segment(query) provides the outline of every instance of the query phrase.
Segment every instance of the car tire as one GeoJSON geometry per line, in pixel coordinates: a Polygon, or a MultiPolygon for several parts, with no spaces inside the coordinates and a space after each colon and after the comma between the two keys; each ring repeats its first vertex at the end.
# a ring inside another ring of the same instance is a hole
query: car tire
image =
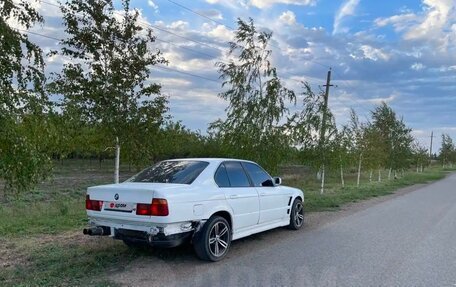
{"type": "Polygon", "coordinates": [[[301,228],[303,226],[304,222],[304,207],[301,199],[300,198],[296,198],[293,203],[290,216],[290,222],[288,228],[293,230],[297,230],[301,228]]]}
{"type": "Polygon", "coordinates": [[[194,235],[193,242],[194,249],[196,254],[200,259],[213,262],[218,261],[224,258],[228,252],[231,242],[231,228],[227,220],[220,216],[213,216],[207,221],[201,229],[194,235]]]}

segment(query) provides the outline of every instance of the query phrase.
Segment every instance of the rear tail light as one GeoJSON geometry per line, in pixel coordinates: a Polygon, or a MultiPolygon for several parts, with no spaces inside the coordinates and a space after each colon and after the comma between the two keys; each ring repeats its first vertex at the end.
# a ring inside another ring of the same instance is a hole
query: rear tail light
{"type": "Polygon", "coordinates": [[[156,216],[168,216],[169,214],[168,204],[166,199],[154,198],[151,204],[139,203],[137,204],[136,213],[137,215],[156,216]]]}
{"type": "Polygon", "coordinates": [[[103,203],[103,201],[95,200],[91,200],[89,195],[86,195],[86,209],[88,210],[101,211],[103,203]]]}

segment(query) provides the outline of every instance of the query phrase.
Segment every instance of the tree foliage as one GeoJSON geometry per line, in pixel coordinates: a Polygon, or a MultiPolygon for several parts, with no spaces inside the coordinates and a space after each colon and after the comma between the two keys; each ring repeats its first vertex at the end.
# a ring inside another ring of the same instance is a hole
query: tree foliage
{"type": "Polygon", "coordinates": [[[283,147],[287,145],[286,137],[283,136],[283,126],[279,123],[288,111],[286,104],[295,100],[294,92],[286,88],[278,76],[276,68],[270,62],[271,51],[267,47],[272,35],[270,32],[257,31],[251,18],[247,23],[238,18],[238,28],[236,32],[234,41],[230,43],[229,56],[233,58],[227,63],[221,62],[217,63],[225,91],[218,95],[228,101],[227,116],[225,120],[219,120],[211,124],[212,132],[219,136],[231,155],[255,160],[263,164],[267,169],[275,171],[282,157],[283,147]]]}
{"type": "Polygon", "coordinates": [[[450,165],[450,166],[456,162],[456,148],[454,143],[451,137],[447,134],[442,134],[442,142],[440,150],[440,160],[442,164],[443,167],[450,165]]]}
{"type": "Polygon", "coordinates": [[[160,126],[165,122],[167,107],[167,98],[160,94],[161,86],[150,81],[151,66],[166,62],[159,51],[152,47],[155,39],[150,28],[145,28],[139,24],[139,11],[130,9],[130,4],[128,0],[121,1],[123,12],[116,11],[112,1],[100,0],[73,0],[61,5],[61,8],[68,38],[61,41],[62,48],[59,54],[71,60],[63,68],[60,74],[56,75],[49,89],[53,92],[64,96],[61,105],[64,114],[69,118],[88,125],[102,136],[98,149],[102,150],[113,145],[118,137],[121,144],[129,148],[126,156],[138,164],[145,158],[149,158],[148,151],[160,126]]]}
{"type": "Polygon", "coordinates": [[[41,179],[47,176],[49,169],[49,160],[43,148],[43,132],[46,132],[45,127],[46,121],[43,114],[49,107],[46,95],[43,88],[45,80],[44,71],[44,62],[41,48],[30,40],[27,35],[15,28],[28,29],[38,23],[42,23],[43,19],[33,7],[31,1],[18,1],[5,0],[0,2],[0,129],[0,177],[4,179],[8,190],[22,191],[30,188],[41,179]],[[34,132],[42,127],[45,131],[34,132]],[[33,129],[25,129],[26,125],[33,129]]]}

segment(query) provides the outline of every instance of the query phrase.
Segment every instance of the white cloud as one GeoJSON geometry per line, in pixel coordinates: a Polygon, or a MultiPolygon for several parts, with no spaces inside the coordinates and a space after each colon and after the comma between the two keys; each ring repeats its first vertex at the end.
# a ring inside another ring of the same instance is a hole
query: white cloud
{"type": "Polygon", "coordinates": [[[395,91],[388,97],[381,98],[383,97],[373,98],[365,101],[375,105],[379,105],[384,102],[385,103],[390,103],[397,99],[400,95],[398,92],[395,91]]]}
{"type": "Polygon", "coordinates": [[[284,12],[280,15],[279,20],[283,23],[287,24],[288,25],[292,25],[296,24],[296,18],[295,14],[291,11],[287,10],[289,11],[284,12]]]}
{"type": "Polygon", "coordinates": [[[217,25],[215,28],[208,32],[209,37],[210,36],[226,42],[230,41],[233,39],[234,35],[233,31],[229,30],[226,26],[221,25],[217,25]]]}
{"type": "Polygon", "coordinates": [[[363,59],[368,59],[373,61],[377,61],[381,60],[384,61],[388,61],[391,59],[391,55],[381,49],[373,47],[369,45],[362,45],[357,49],[359,50],[349,55],[354,59],[358,59],[356,60],[363,59]]]}
{"type": "Polygon", "coordinates": [[[436,31],[441,31],[446,25],[449,19],[451,9],[455,5],[454,0],[423,0],[423,4],[427,6],[425,11],[426,13],[423,21],[418,25],[411,28],[405,35],[405,39],[418,39],[432,37],[434,36],[436,31]]]}
{"type": "Polygon", "coordinates": [[[411,69],[416,71],[420,71],[426,68],[426,66],[424,64],[420,63],[414,63],[411,67],[411,69]]]}
{"type": "Polygon", "coordinates": [[[174,30],[178,30],[182,31],[187,29],[189,25],[189,23],[181,20],[177,20],[179,21],[172,22],[169,26],[166,27],[173,29],[174,30]]]}
{"type": "Polygon", "coordinates": [[[415,14],[408,12],[408,13],[392,16],[388,18],[380,18],[375,21],[376,25],[380,27],[391,25],[394,27],[397,32],[403,32],[403,39],[410,41],[422,41],[427,42],[433,45],[433,48],[442,51],[446,51],[451,48],[456,48],[456,1],[452,0],[422,0],[423,6],[423,12],[415,14]]]}
{"type": "Polygon", "coordinates": [[[391,56],[385,52],[383,50],[372,47],[368,45],[363,45],[359,48],[364,52],[365,57],[374,61],[382,60],[387,61],[391,58],[391,56]]]}
{"type": "MultiPolygon", "coordinates": [[[[262,8],[266,8],[274,5],[275,4],[287,4],[298,5],[309,6],[314,5],[316,4],[316,0],[250,0],[249,3],[252,6],[254,6],[261,9],[262,8]]],[[[209,1],[215,1],[213,0],[206,0],[209,1]]]]}
{"type": "Polygon", "coordinates": [[[375,24],[379,27],[383,27],[388,25],[392,25],[395,29],[397,32],[405,30],[408,27],[410,22],[415,21],[418,19],[417,15],[412,13],[408,13],[406,14],[395,15],[387,18],[378,18],[375,20],[375,24]]]}
{"type": "Polygon", "coordinates": [[[149,1],[147,2],[149,6],[153,8],[154,10],[158,10],[158,6],[154,3],[155,2],[151,0],[147,0],[149,1]]]}
{"type": "Polygon", "coordinates": [[[346,16],[353,16],[355,15],[355,11],[360,1],[361,0],[347,0],[340,8],[336,14],[334,21],[333,34],[336,34],[342,32],[346,32],[347,30],[346,28],[342,28],[342,22],[346,16]]]}

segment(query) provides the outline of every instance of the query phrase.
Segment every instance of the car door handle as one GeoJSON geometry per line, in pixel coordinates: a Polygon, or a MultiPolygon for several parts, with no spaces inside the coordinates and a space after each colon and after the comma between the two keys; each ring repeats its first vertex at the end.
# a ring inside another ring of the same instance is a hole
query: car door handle
{"type": "Polygon", "coordinates": [[[233,199],[238,197],[238,195],[236,194],[234,194],[229,196],[231,197],[229,198],[233,199]]]}
{"type": "Polygon", "coordinates": [[[268,193],[264,192],[261,192],[260,195],[262,196],[264,196],[268,193]]]}

